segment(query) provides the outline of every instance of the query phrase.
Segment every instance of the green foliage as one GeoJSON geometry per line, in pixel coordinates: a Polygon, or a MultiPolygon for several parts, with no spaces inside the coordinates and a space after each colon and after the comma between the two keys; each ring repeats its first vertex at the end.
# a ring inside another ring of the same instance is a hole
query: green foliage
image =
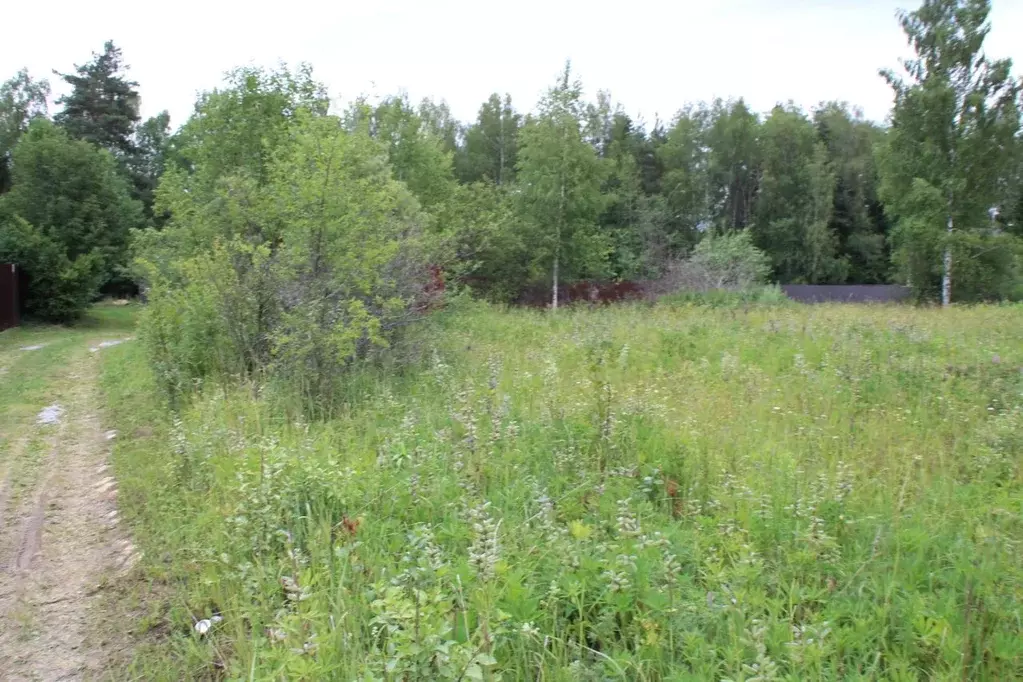
{"type": "Polygon", "coordinates": [[[756,244],[770,255],[776,275],[780,281],[790,283],[803,281],[814,284],[845,281],[847,264],[837,256],[837,236],[830,227],[834,199],[835,179],[826,148],[817,138],[817,131],[803,113],[795,108],[777,106],[761,126],[761,146],[762,168],[755,226],[756,244]]]}
{"type": "Polygon", "coordinates": [[[1007,300],[1021,301],[1023,277],[1021,266],[1023,255],[1023,240],[1014,235],[1002,233],[972,232],[963,231],[954,233],[950,241],[953,259],[956,264],[956,300],[962,302],[973,302],[1007,300]]]}
{"type": "Polygon", "coordinates": [[[758,300],[762,289],[771,272],[770,258],[754,244],[750,230],[707,234],[686,258],[676,260],[665,267],[662,277],[658,281],[647,286],[647,292],[661,298],[668,297],[681,301],[689,300],[690,295],[696,301],[705,299],[704,294],[711,298],[719,297],[723,300],[748,302],[758,300]],[[732,292],[734,296],[719,292],[732,292]]]}
{"type": "Polygon", "coordinates": [[[504,100],[495,92],[480,108],[476,122],[466,128],[464,144],[458,159],[458,176],[463,183],[469,184],[486,179],[500,185],[512,182],[517,162],[517,139],[522,117],[513,109],[510,95],[505,95],[504,100]]]}
{"type": "Polygon", "coordinates": [[[711,122],[706,134],[706,144],[710,150],[707,160],[710,190],[710,204],[712,208],[714,224],[720,229],[744,229],[753,222],[760,176],[760,151],[758,143],[760,126],[759,116],[749,109],[743,100],[725,103],[719,100],[714,103],[711,112],[711,122]]]}
{"type": "MultiPolygon", "coordinates": [[[[981,50],[990,28],[987,19],[990,7],[988,0],[926,0],[917,11],[901,14],[901,24],[918,57],[905,63],[908,83],[891,71],[883,73],[896,94],[891,127],[881,158],[882,180],[880,191],[891,219],[912,224],[897,230],[896,248],[903,263],[942,255],[942,301],[947,304],[952,298],[953,263],[951,249],[954,229],[973,231],[987,227],[989,209],[999,197],[999,179],[1008,169],[1012,142],[1020,123],[1018,100],[1020,85],[1011,77],[1009,60],[990,61],[981,50]],[[925,202],[921,199],[922,186],[931,195],[925,202]],[[939,199],[944,207],[937,220],[939,199]],[[936,236],[943,229],[948,235],[940,239],[936,236]]],[[[929,294],[930,279],[910,280],[921,296],[929,294]]]]}
{"type": "Polygon", "coordinates": [[[834,203],[829,226],[838,242],[838,249],[849,266],[848,280],[857,283],[887,283],[890,267],[886,235],[888,228],[877,192],[878,174],[873,148],[884,140],[884,130],[863,118],[859,110],[850,111],[847,104],[831,102],[814,111],[813,118],[820,140],[827,150],[830,167],[835,177],[834,203]]]}
{"type": "Polygon", "coordinates": [[[70,257],[66,246],[53,237],[34,227],[18,215],[11,213],[0,201],[0,262],[13,263],[28,277],[28,287],[23,300],[24,313],[27,317],[50,322],[65,323],[73,321],[82,315],[93,299],[103,279],[102,257],[96,250],[70,257]]]}
{"type": "Polygon", "coordinates": [[[189,191],[208,193],[219,179],[231,175],[244,175],[259,184],[266,183],[273,157],[279,147],[286,143],[291,124],[301,110],[324,114],[329,102],[323,86],[313,78],[311,67],[303,64],[293,71],[284,66],[276,70],[267,70],[254,67],[239,68],[226,75],[226,86],[201,94],[194,113],[173,138],[180,170],[188,170],[189,191]]]}
{"type": "Polygon", "coordinates": [[[749,231],[710,234],[696,246],[690,258],[690,263],[706,272],[713,280],[708,288],[719,289],[746,289],[765,282],[771,272],[770,259],[766,254],[755,246],[749,231]]]}
{"type": "Polygon", "coordinates": [[[58,99],[56,103],[64,108],[54,116],[54,121],[65,129],[71,137],[92,143],[121,158],[127,159],[135,153],[133,138],[134,128],[139,119],[139,104],[138,83],[127,80],[124,74],[128,68],[123,62],[121,50],[111,41],[107,41],[101,54],[94,53],[91,61],[83,65],[76,65],[74,74],[57,74],[72,89],[68,94],[58,99]]]}
{"type": "Polygon", "coordinates": [[[12,78],[0,85],[0,195],[10,190],[11,182],[11,156],[18,141],[33,119],[47,116],[47,104],[50,88],[47,80],[33,80],[27,70],[23,68],[12,78]]]}
{"type": "Polygon", "coordinates": [[[742,289],[709,289],[705,290],[687,289],[659,297],[657,301],[659,305],[678,307],[691,306],[703,306],[715,308],[728,308],[747,307],[754,304],[774,306],[789,305],[791,301],[777,284],[767,286],[753,286],[742,289]]]}
{"type": "Polygon", "coordinates": [[[661,182],[662,195],[670,213],[671,227],[666,237],[666,257],[685,251],[696,241],[696,235],[713,220],[710,196],[709,150],[707,146],[707,129],[710,123],[710,112],[704,108],[689,107],[679,112],[668,130],[663,144],[657,148],[657,156],[663,167],[661,182]]]}
{"type": "Polygon", "coordinates": [[[557,307],[559,279],[603,275],[609,250],[606,236],[597,231],[597,220],[607,201],[600,188],[607,174],[606,166],[582,136],[583,113],[580,82],[571,80],[570,68],[567,64],[558,84],[549,90],[536,117],[527,121],[519,135],[519,158],[517,170],[523,216],[527,222],[534,272],[538,279],[546,270],[552,273],[552,306],[557,307]]]}
{"type": "Polygon", "coordinates": [[[612,105],[609,93],[601,91],[597,93],[597,104],[587,106],[585,136],[605,163],[606,175],[600,192],[606,196],[606,205],[598,221],[600,230],[608,239],[609,253],[607,274],[616,279],[635,279],[656,277],[675,246],[666,236],[664,226],[666,215],[663,204],[651,195],[651,165],[657,164],[655,151],[641,124],[636,124],[624,111],[621,105],[612,105]]]}
{"type": "Polygon", "coordinates": [[[138,266],[151,283],[150,303],[140,327],[159,377],[172,399],[200,378],[269,377],[304,401],[307,408],[328,413],[342,373],[352,362],[394,339],[404,325],[414,320],[427,273],[419,207],[402,185],[392,180],[382,148],[363,131],[346,132],[337,118],[305,112],[289,127],[286,144],[277,149],[260,185],[246,176],[227,176],[214,183],[210,194],[188,192],[187,179],[175,173],[160,187],[161,198],[173,217],[163,232],[140,235],[138,266]]]}
{"type": "Polygon", "coordinates": [[[442,212],[452,196],[455,186],[452,151],[445,150],[450,141],[443,111],[431,103],[422,110],[431,118],[425,118],[418,113],[405,96],[387,98],[373,109],[363,101],[355,103],[348,113],[349,125],[352,129],[366,131],[384,145],[394,178],[404,183],[425,209],[437,213],[442,212]]]}
{"type": "Polygon", "coordinates": [[[417,112],[422,122],[422,126],[428,135],[438,142],[444,154],[454,155],[458,149],[458,139],[461,127],[459,123],[453,116],[447,103],[443,100],[438,103],[429,98],[424,98],[420,103],[417,112]]]}
{"type": "Polygon", "coordinates": [[[531,255],[526,233],[520,227],[515,197],[509,193],[508,188],[487,182],[458,187],[445,213],[445,220],[452,228],[445,237],[450,246],[446,251],[453,255],[448,269],[451,281],[467,283],[473,291],[494,302],[510,302],[530,283],[532,275],[531,255]]]}
{"type": "Polygon", "coordinates": [[[156,188],[167,164],[167,159],[171,152],[170,118],[168,112],[164,111],[140,124],[135,131],[134,153],[127,163],[138,197],[143,205],[147,220],[155,227],[161,227],[166,220],[166,215],[155,215],[153,209],[156,188]]]}
{"type": "Polygon", "coordinates": [[[1023,449],[1020,406],[1023,318],[1019,306],[973,306],[948,311],[885,306],[744,305],[733,295],[700,301],[558,311],[558,315],[475,305],[445,318],[424,363],[397,374],[365,368],[348,376],[351,400],[343,416],[326,422],[303,422],[281,412],[269,386],[257,391],[207,386],[176,416],[161,411],[141,349],[125,343],[100,357],[113,428],[141,436],[113,441],[121,515],[133,522],[142,558],[140,590],[163,584],[165,601],[152,606],[148,624],[159,635],[117,679],[537,679],[561,680],[782,679],[1019,679],[1023,672],[1018,589],[1023,574],[1016,550],[1023,449]],[[196,633],[195,622],[221,616],[204,637],[196,633]]]}
{"type": "MultiPolygon", "coordinates": [[[[129,231],[143,224],[141,205],[131,197],[128,184],[111,155],[86,142],[70,139],[66,133],[45,119],[34,120],[13,152],[13,182],[11,191],[0,199],[5,211],[26,221],[42,239],[32,241],[43,246],[49,255],[30,259],[39,264],[54,262],[53,252],[62,253],[69,263],[77,263],[80,258],[88,256],[76,270],[73,280],[85,287],[74,299],[87,301],[96,296],[98,285],[112,285],[125,280],[129,231]],[[94,267],[98,269],[98,280],[93,284],[94,267]]],[[[73,317],[83,310],[77,304],[63,312],[54,317],[61,318],[73,317]]],[[[29,272],[40,286],[50,273],[29,272]]],[[[39,300],[47,294],[40,292],[30,292],[34,300],[39,300]]],[[[52,317],[42,308],[34,308],[41,316],[52,317]]],[[[66,266],[61,266],[51,276],[56,277],[66,266]]]]}

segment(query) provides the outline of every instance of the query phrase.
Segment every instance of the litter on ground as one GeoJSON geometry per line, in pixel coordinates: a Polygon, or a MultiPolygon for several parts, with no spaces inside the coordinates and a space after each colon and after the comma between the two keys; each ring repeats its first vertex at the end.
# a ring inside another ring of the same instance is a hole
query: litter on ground
{"type": "Polygon", "coordinates": [[[64,411],[60,405],[55,404],[46,407],[41,410],[37,418],[37,423],[42,424],[54,424],[58,423],[64,411]]]}
{"type": "Polygon", "coordinates": [[[123,339],[109,340],[100,342],[97,346],[90,347],[89,351],[95,353],[101,349],[119,345],[120,344],[133,340],[133,338],[125,338],[123,339]]]}

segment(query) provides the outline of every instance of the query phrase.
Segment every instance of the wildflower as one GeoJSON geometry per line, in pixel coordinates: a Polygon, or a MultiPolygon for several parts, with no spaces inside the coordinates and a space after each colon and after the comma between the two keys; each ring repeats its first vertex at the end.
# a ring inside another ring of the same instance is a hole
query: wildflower
{"type": "Polygon", "coordinates": [[[842,503],[851,493],[853,489],[853,484],[851,468],[845,462],[840,461],[837,466],[836,483],[836,493],[835,497],[837,502],[842,503]]]}
{"type": "Polygon", "coordinates": [[[527,622],[522,624],[521,628],[521,632],[524,636],[529,637],[537,637],[540,633],[539,629],[534,626],[532,622],[527,622]]]}
{"type": "Polygon", "coordinates": [[[611,570],[605,570],[602,575],[608,581],[610,590],[613,592],[623,592],[631,586],[631,583],[628,577],[625,573],[611,570]]]}
{"type": "Polygon", "coordinates": [[[281,576],[281,583],[289,600],[293,602],[303,601],[310,596],[308,588],[299,585],[296,579],[290,576],[281,576]]]}
{"type": "Polygon", "coordinates": [[[641,528],[638,520],[632,512],[630,508],[630,504],[628,499],[622,499],[617,502],[618,507],[617,520],[619,533],[624,536],[629,537],[635,537],[641,535],[641,528]]]}
{"type": "MultiPolygon", "coordinates": [[[[666,587],[673,586],[677,581],[682,570],[682,566],[678,561],[676,555],[672,553],[665,553],[663,558],[664,574],[664,583],[666,587]]],[[[708,592],[708,595],[713,594],[708,592]]]]}
{"type": "Polygon", "coordinates": [[[470,510],[469,516],[475,536],[469,550],[469,560],[478,578],[485,582],[494,578],[496,565],[500,557],[500,549],[498,535],[499,521],[495,521],[488,512],[490,502],[486,502],[470,510]]]}
{"type": "Polygon", "coordinates": [[[654,547],[666,548],[670,544],[667,538],[660,531],[656,531],[651,535],[643,535],[640,541],[640,547],[643,549],[654,547]]]}
{"type": "Polygon", "coordinates": [[[318,646],[316,640],[316,634],[314,631],[303,644],[302,648],[292,648],[292,652],[298,655],[315,655],[318,649],[318,646]]]}

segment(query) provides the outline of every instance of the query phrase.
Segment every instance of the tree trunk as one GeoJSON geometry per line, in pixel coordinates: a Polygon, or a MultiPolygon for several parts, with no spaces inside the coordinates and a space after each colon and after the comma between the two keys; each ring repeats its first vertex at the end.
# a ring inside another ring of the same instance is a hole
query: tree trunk
{"type": "Polygon", "coordinates": [[[553,277],[552,300],[552,309],[558,309],[558,296],[559,274],[559,256],[560,249],[557,249],[555,253],[553,268],[553,277]]]}
{"type": "Polygon", "coordinates": [[[562,177],[561,188],[561,192],[556,232],[556,240],[553,269],[552,309],[556,310],[558,307],[558,293],[559,271],[561,243],[561,230],[564,213],[564,207],[566,195],[565,182],[562,177]]]}
{"type": "Polygon", "coordinates": [[[497,181],[496,185],[501,186],[504,174],[505,158],[504,111],[503,107],[499,112],[500,130],[500,138],[499,145],[500,157],[497,181]]]}
{"type": "MultiPolygon", "coordinates": [[[[952,292],[952,262],[951,245],[946,243],[943,260],[942,295],[942,304],[945,308],[950,305],[952,292]]],[[[950,213],[948,217],[947,230],[947,234],[950,240],[953,230],[953,218],[950,213]]]]}

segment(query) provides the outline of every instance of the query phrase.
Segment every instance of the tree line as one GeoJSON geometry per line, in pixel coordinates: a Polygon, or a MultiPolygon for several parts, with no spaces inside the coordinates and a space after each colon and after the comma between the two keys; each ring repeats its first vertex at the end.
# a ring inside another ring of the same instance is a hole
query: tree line
{"type": "Polygon", "coordinates": [[[908,283],[923,298],[964,301],[1015,298],[1023,295],[1019,265],[1023,235],[1023,144],[1020,137],[1020,87],[1008,60],[990,60],[982,50],[989,27],[987,0],[925,0],[921,7],[898,18],[917,57],[881,74],[892,86],[895,107],[885,123],[870,122],[846,102],[825,102],[808,112],[790,103],[757,113],[742,99],[685,105],[670,121],[639,122],[602,90],[590,101],[568,64],[533,110],[519,110],[509,95],[492,94],[469,123],[457,121],[444,101],[411,102],[406,95],[359,101],[333,114],[325,90],[310,70],[242,68],[228,75],[223,86],[200,96],[192,116],[172,133],[166,112],[142,122],[137,84],[129,78],[120,50],[110,41],[85,64],[58,75],[70,88],[52,119],[48,114],[49,84],[21,70],[0,89],[0,259],[18,261],[31,277],[26,311],[47,319],[71,319],[97,294],[151,285],[156,270],[166,275],[171,262],[243,234],[273,255],[282,248],[283,222],[309,218],[280,207],[302,193],[294,186],[303,170],[286,182],[280,175],[301,136],[348,135],[342,146],[354,164],[382,163],[374,181],[401,195],[402,218],[375,225],[383,244],[415,237],[417,256],[441,264],[450,278],[495,301],[513,301],[531,286],[547,286],[556,307],[560,285],[581,280],[656,280],[718,239],[766,258],[768,280],[786,283],[908,283]],[[210,218],[229,203],[235,212],[210,218]]]}

